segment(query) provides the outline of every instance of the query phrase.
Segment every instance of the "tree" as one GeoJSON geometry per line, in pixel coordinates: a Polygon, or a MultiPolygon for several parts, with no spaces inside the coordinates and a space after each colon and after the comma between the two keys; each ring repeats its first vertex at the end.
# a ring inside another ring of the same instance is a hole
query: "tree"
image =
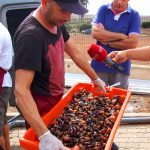
{"type": "Polygon", "coordinates": [[[88,0],[80,0],[81,4],[82,3],[86,8],[89,2],[88,0]]]}

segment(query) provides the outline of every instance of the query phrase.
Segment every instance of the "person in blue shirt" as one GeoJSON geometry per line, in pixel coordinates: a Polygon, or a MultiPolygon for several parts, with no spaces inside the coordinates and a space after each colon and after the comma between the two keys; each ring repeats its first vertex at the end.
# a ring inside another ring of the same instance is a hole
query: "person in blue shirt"
{"type": "MultiPolygon", "coordinates": [[[[96,44],[100,45],[101,46],[109,53],[115,50],[120,51],[124,49],[127,49],[136,48],[138,44],[138,42],[140,31],[140,18],[139,13],[131,8],[129,4],[128,5],[129,0],[113,0],[111,4],[101,6],[98,10],[96,17],[93,19],[92,26],[92,33],[91,33],[93,38],[96,39],[96,44]]],[[[91,65],[97,73],[106,84],[107,85],[111,85],[117,82],[121,82],[120,86],[118,87],[126,89],[128,88],[128,80],[130,73],[131,64],[130,60],[128,60],[120,65],[124,68],[124,69],[122,73],[121,73],[116,70],[105,65],[104,63],[96,61],[97,60],[92,60],[91,65]]]]}

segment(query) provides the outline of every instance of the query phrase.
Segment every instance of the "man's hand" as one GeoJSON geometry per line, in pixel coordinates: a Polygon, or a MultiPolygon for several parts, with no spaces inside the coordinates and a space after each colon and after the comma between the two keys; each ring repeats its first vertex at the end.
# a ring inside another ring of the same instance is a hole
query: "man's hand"
{"type": "Polygon", "coordinates": [[[103,29],[105,29],[104,25],[101,23],[97,24],[93,22],[90,24],[92,25],[96,28],[103,29]]]}
{"type": "Polygon", "coordinates": [[[108,57],[112,58],[116,63],[122,63],[126,61],[127,61],[128,58],[127,51],[115,51],[111,52],[109,55],[108,53],[108,57]]]}
{"type": "Polygon", "coordinates": [[[96,86],[98,90],[105,92],[106,92],[106,87],[105,89],[106,86],[104,82],[99,78],[97,79],[92,81],[92,83],[96,86]]]}
{"type": "Polygon", "coordinates": [[[39,138],[40,143],[39,144],[39,150],[69,150],[69,148],[65,147],[59,139],[50,133],[50,131],[48,131],[41,136],[39,138]]]}
{"type": "Polygon", "coordinates": [[[101,23],[100,23],[96,25],[98,26],[96,27],[103,29],[105,29],[104,25],[101,23]]]}

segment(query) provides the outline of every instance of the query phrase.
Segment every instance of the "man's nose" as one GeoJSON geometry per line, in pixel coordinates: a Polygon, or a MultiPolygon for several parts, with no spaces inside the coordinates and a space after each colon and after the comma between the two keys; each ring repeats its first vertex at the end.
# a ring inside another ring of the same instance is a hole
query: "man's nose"
{"type": "Polygon", "coordinates": [[[118,0],[117,3],[120,4],[122,3],[122,0],[118,0]]]}

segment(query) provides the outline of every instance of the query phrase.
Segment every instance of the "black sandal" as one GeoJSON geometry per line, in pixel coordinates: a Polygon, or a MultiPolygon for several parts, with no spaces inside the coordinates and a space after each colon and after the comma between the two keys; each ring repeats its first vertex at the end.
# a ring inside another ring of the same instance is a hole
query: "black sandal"
{"type": "Polygon", "coordinates": [[[118,150],[119,149],[117,145],[114,143],[113,142],[111,150],[118,150]]]}

